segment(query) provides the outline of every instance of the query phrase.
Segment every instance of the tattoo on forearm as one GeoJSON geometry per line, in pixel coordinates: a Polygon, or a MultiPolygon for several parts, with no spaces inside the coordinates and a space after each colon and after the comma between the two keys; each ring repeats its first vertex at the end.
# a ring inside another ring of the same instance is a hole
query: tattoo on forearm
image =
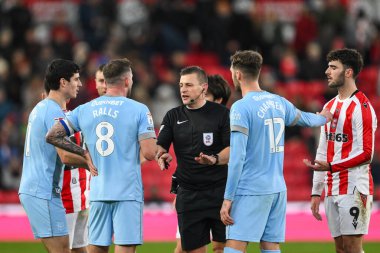
{"type": "Polygon", "coordinates": [[[85,150],[72,141],[71,140],[66,134],[66,132],[63,126],[59,123],[56,123],[48,133],[46,137],[46,141],[51,144],[62,149],[82,156],[85,154],[85,150]]]}

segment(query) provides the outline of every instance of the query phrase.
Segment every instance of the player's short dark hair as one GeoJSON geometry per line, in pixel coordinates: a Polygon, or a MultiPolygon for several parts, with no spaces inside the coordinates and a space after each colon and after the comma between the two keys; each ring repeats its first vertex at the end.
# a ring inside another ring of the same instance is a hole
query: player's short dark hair
{"type": "Polygon", "coordinates": [[[80,69],[79,66],[72,61],[68,60],[60,59],[56,59],[51,62],[50,63],[47,68],[45,74],[44,87],[46,92],[49,93],[51,89],[52,90],[58,90],[60,86],[60,79],[63,78],[68,81],[70,81],[70,79],[75,73],[79,73],[80,69]]]}
{"type": "Polygon", "coordinates": [[[103,64],[99,65],[99,66],[97,70],[98,71],[103,72],[104,68],[106,65],[107,64],[103,64]]]}
{"type": "Polygon", "coordinates": [[[350,68],[352,69],[354,74],[354,78],[356,78],[362,69],[363,67],[363,60],[362,56],[357,50],[353,49],[343,48],[345,49],[341,49],[330,51],[328,54],[326,58],[328,63],[329,62],[334,61],[339,61],[343,64],[345,68],[350,68]]]}
{"type": "Polygon", "coordinates": [[[120,82],[124,77],[125,79],[125,74],[131,72],[131,62],[126,58],[122,58],[124,59],[118,59],[112,60],[104,66],[103,70],[103,74],[107,84],[116,84],[120,82]]]}
{"type": "Polygon", "coordinates": [[[197,66],[190,66],[183,68],[180,72],[180,76],[196,73],[199,81],[202,85],[202,83],[207,83],[208,81],[208,79],[206,73],[201,67],[197,66]]]}
{"type": "Polygon", "coordinates": [[[238,51],[233,55],[230,57],[231,63],[232,68],[241,71],[245,76],[253,79],[257,79],[260,73],[261,67],[262,67],[263,59],[260,53],[257,52],[252,50],[245,50],[243,51],[238,51]]]}
{"type": "Polygon", "coordinates": [[[222,98],[222,100],[221,104],[226,105],[231,94],[231,90],[229,85],[227,81],[221,76],[217,74],[218,75],[209,75],[208,78],[208,87],[207,91],[211,93],[214,97],[214,99],[218,99],[222,98]]]}

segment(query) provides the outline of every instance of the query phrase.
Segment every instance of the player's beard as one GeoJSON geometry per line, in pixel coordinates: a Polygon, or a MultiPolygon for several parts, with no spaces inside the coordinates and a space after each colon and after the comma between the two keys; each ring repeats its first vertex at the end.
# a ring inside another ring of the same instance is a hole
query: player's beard
{"type": "Polygon", "coordinates": [[[236,75],[234,72],[232,76],[234,86],[236,91],[241,92],[241,87],[239,82],[236,77],[236,75]]]}
{"type": "Polygon", "coordinates": [[[337,77],[336,81],[331,82],[329,85],[330,88],[338,88],[343,86],[345,82],[345,78],[344,75],[345,71],[343,70],[339,76],[337,77]]]}

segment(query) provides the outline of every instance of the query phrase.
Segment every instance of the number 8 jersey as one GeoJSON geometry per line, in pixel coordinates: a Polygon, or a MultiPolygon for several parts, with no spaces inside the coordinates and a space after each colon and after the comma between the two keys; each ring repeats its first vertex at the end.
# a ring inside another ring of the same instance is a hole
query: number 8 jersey
{"type": "Polygon", "coordinates": [[[139,141],[151,138],[156,138],[151,115],[147,107],[139,102],[123,97],[102,96],[78,107],[67,114],[67,118],[63,123],[70,136],[74,132],[81,131],[85,142],[93,160],[94,164],[98,170],[98,176],[91,178],[90,185],[90,201],[112,201],[133,200],[142,202],[143,198],[140,160],[139,156],[140,150],[140,146],[139,141]]]}

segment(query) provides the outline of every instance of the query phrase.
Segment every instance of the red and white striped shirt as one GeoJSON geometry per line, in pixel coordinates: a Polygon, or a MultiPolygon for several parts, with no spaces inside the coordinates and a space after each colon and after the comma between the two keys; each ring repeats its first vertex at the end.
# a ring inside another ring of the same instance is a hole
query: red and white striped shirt
{"type": "Polygon", "coordinates": [[[353,194],[355,187],[361,193],[367,195],[373,195],[373,181],[371,171],[370,162],[372,161],[374,150],[375,133],[377,126],[377,120],[375,112],[367,97],[362,92],[358,91],[349,98],[341,100],[337,96],[328,102],[325,106],[333,115],[332,121],[321,127],[321,132],[319,144],[316,157],[316,160],[325,161],[331,163],[331,172],[314,172],[312,194],[315,195],[321,195],[324,187],[327,196],[353,194]]]}
{"type": "MultiPolygon", "coordinates": [[[[72,169],[70,166],[65,166],[63,178],[63,186],[61,194],[62,201],[67,213],[74,213],[89,208],[89,188],[90,172],[83,168],[76,168],[72,169]]],[[[74,134],[75,140],[78,145],[82,145],[82,139],[81,134],[78,132],[74,134]]]]}

